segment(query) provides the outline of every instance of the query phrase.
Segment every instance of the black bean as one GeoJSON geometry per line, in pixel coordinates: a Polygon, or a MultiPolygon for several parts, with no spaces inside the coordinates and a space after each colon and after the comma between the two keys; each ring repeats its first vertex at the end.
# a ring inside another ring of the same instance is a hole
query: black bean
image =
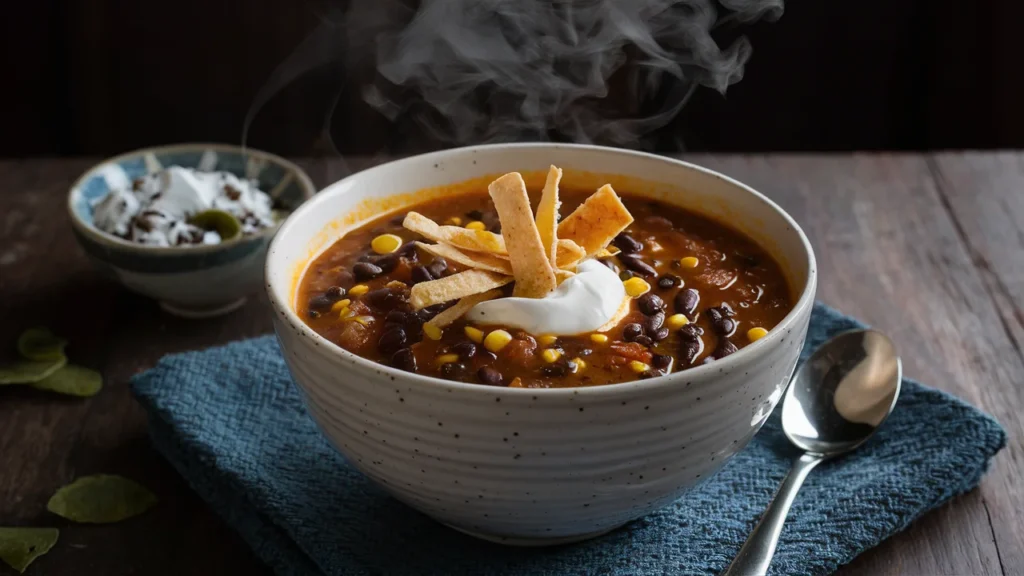
{"type": "Polygon", "coordinates": [[[428,321],[438,314],[446,308],[446,304],[438,304],[421,309],[417,314],[420,320],[424,322],[428,321]]]}
{"type": "Polygon", "coordinates": [[[379,268],[381,269],[382,273],[391,273],[397,266],[399,258],[396,254],[388,254],[376,258],[373,263],[379,268]]]}
{"type": "Polygon", "coordinates": [[[332,286],[327,289],[324,294],[328,297],[333,299],[336,301],[341,299],[346,295],[346,290],[339,286],[332,286]]]}
{"type": "Polygon", "coordinates": [[[567,366],[559,364],[544,366],[541,371],[545,376],[554,377],[562,377],[566,376],[569,372],[569,368],[567,366]]]}
{"type": "Polygon", "coordinates": [[[413,352],[410,348],[403,348],[394,353],[391,357],[391,365],[398,369],[410,372],[416,372],[417,368],[416,358],[413,352]]]}
{"type": "Polygon", "coordinates": [[[378,341],[378,348],[382,354],[393,354],[407,344],[407,335],[405,329],[400,326],[391,326],[382,333],[378,341]]]}
{"type": "Polygon", "coordinates": [[[393,308],[402,302],[401,296],[395,291],[390,288],[386,287],[370,291],[365,294],[364,300],[369,303],[372,307],[382,311],[393,308]]]}
{"type": "Polygon", "coordinates": [[[693,316],[699,303],[700,297],[699,293],[694,288],[687,288],[682,290],[675,296],[674,303],[676,312],[686,315],[692,322],[693,316]]]}
{"type": "Polygon", "coordinates": [[[656,270],[651,266],[642,260],[637,255],[619,254],[619,259],[626,268],[638,274],[648,277],[653,277],[657,275],[656,270]]]}
{"type": "Polygon", "coordinates": [[[634,277],[637,275],[631,271],[627,270],[622,270],[619,274],[620,280],[624,281],[634,277]]]}
{"type": "Polygon", "coordinates": [[[642,335],[638,337],[633,341],[644,346],[649,347],[653,345],[653,340],[650,336],[642,335]]]}
{"type": "Polygon", "coordinates": [[[440,278],[445,271],[449,268],[445,259],[440,257],[436,257],[433,261],[427,268],[433,278],[440,278]]]}
{"type": "Polygon", "coordinates": [[[625,233],[620,233],[612,242],[613,245],[620,249],[623,254],[631,254],[639,252],[643,250],[643,244],[635,239],[631,236],[625,233]]]}
{"type": "Polygon", "coordinates": [[[378,276],[383,272],[382,269],[374,264],[367,262],[358,262],[353,266],[352,271],[354,276],[357,281],[364,281],[372,279],[378,276]]]}
{"type": "Polygon", "coordinates": [[[484,213],[479,210],[472,210],[466,213],[467,218],[474,220],[481,221],[484,217],[484,213]]]}
{"type": "Polygon", "coordinates": [[[478,356],[483,359],[493,361],[497,360],[496,354],[486,350],[478,350],[478,356]]]}
{"type": "Polygon", "coordinates": [[[651,337],[655,342],[659,342],[666,339],[670,333],[669,328],[663,327],[658,330],[651,333],[651,337]]]}
{"type": "Polygon", "coordinates": [[[311,319],[315,319],[320,317],[321,313],[315,310],[309,310],[308,314],[311,319]]]}
{"type": "Polygon", "coordinates": [[[440,373],[444,378],[452,380],[457,380],[461,378],[466,368],[464,364],[453,362],[443,364],[440,369],[440,373]]]}
{"type": "Polygon", "coordinates": [[[373,252],[366,252],[358,257],[358,262],[370,262],[372,263],[376,256],[373,252]]]}
{"type": "Polygon", "coordinates": [[[610,258],[605,258],[597,260],[603,264],[615,273],[619,273],[619,269],[610,258]]]}
{"type": "Polygon", "coordinates": [[[638,300],[638,307],[642,313],[649,316],[661,313],[665,310],[665,304],[661,297],[653,293],[649,292],[640,297],[638,300]]]}
{"type": "Polygon", "coordinates": [[[708,317],[715,332],[721,336],[730,336],[735,330],[736,326],[736,322],[729,317],[726,312],[720,308],[709,308],[704,312],[708,317]]]}
{"type": "Polygon", "coordinates": [[[680,341],[679,354],[680,363],[687,365],[692,364],[703,348],[702,343],[699,338],[694,338],[692,339],[683,339],[680,341]]]}
{"type": "Polygon", "coordinates": [[[659,371],[653,370],[646,370],[639,376],[643,379],[648,379],[658,377],[662,375],[659,371]]]}
{"type": "Polygon", "coordinates": [[[475,343],[468,341],[461,341],[452,346],[452,352],[456,353],[463,359],[471,359],[476,353],[477,349],[475,343]]]}
{"type": "Polygon", "coordinates": [[[385,322],[392,324],[403,325],[408,322],[408,315],[404,312],[400,310],[392,310],[387,313],[385,318],[385,322]]]}
{"type": "Polygon", "coordinates": [[[623,339],[627,342],[633,342],[635,339],[643,334],[643,329],[641,325],[637,323],[630,323],[623,327],[623,339]]]}
{"type": "Polygon", "coordinates": [[[321,312],[329,309],[334,304],[335,300],[322,294],[311,297],[308,304],[309,309],[319,311],[321,312]]]}
{"type": "Polygon", "coordinates": [[[725,302],[720,304],[719,309],[728,317],[735,317],[736,313],[729,303],[725,302]]]}
{"type": "Polygon", "coordinates": [[[393,217],[390,221],[391,225],[401,226],[403,223],[406,216],[405,214],[400,214],[393,217]]]}
{"type": "Polygon", "coordinates": [[[425,266],[416,266],[411,271],[411,279],[410,281],[412,285],[433,280],[433,278],[425,266]]]}
{"type": "Polygon", "coordinates": [[[681,338],[689,340],[696,340],[705,333],[702,327],[693,324],[687,324],[680,328],[679,333],[681,338]]]}
{"type": "Polygon", "coordinates": [[[502,374],[495,368],[488,366],[481,366],[477,372],[477,376],[481,383],[494,386],[498,386],[502,385],[504,379],[502,374]]]}
{"type": "Polygon", "coordinates": [[[416,249],[416,243],[411,241],[402,245],[396,252],[397,255],[403,258],[414,260],[417,258],[418,253],[416,249]]]}
{"type": "Polygon", "coordinates": [[[643,324],[645,332],[650,335],[662,328],[665,318],[664,312],[659,312],[653,315],[645,317],[643,324]]]}
{"type": "Polygon", "coordinates": [[[672,362],[672,357],[668,355],[654,354],[652,357],[651,365],[655,368],[662,370],[666,370],[671,366],[672,362]]]}
{"type": "Polygon", "coordinates": [[[738,351],[738,347],[726,339],[721,339],[713,354],[716,359],[720,359],[738,351]]]}
{"type": "Polygon", "coordinates": [[[659,288],[665,290],[673,288],[677,286],[681,285],[681,280],[679,277],[669,274],[660,277],[657,284],[659,288]]]}

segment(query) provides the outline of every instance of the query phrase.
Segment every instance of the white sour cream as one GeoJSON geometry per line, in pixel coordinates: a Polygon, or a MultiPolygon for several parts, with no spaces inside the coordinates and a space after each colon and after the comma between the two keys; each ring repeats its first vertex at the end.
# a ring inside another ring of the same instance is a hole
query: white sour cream
{"type": "Polygon", "coordinates": [[[535,335],[552,335],[565,336],[595,331],[615,316],[626,295],[624,286],[618,275],[599,262],[589,259],[578,266],[576,275],[570,277],[545,297],[537,299],[510,297],[482,302],[473,307],[467,315],[468,320],[477,324],[499,324],[519,328],[535,335]]]}

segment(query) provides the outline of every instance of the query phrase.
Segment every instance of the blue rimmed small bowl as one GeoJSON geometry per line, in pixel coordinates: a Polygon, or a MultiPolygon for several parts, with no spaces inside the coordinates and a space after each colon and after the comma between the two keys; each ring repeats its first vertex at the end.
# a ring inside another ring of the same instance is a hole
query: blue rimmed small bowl
{"type": "Polygon", "coordinates": [[[93,218],[93,204],[114,188],[130,186],[134,179],[173,165],[209,171],[224,171],[259,181],[259,188],[266,192],[288,211],[292,211],[315,194],[316,188],[307,174],[295,164],[273,154],[224,144],[191,143],[141,149],[106,160],[88,170],[72,185],[68,199],[69,214],[76,238],[87,254],[106,272],[131,290],[156,299],[166,311],[183,317],[200,318],[225,314],[243,305],[247,296],[260,289],[267,248],[277,230],[276,226],[255,234],[240,237],[214,245],[167,247],[141,245],[106,233],[95,226],[93,218]]]}

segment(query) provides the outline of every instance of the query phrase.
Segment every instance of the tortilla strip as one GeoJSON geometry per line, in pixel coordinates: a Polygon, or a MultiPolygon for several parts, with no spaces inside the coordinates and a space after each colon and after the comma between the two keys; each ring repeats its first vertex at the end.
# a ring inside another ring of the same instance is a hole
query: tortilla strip
{"type": "Polygon", "coordinates": [[[508,260],[480,252],[464,252],[447,244],[428,244],[416,242],[418,247],[436,256],[442,257],[449,261],[474,269],[491,271],[506,275],[512,275],[512,269],[508,260]]]}
{"type": "Polygon", "coordinates": [[[494,289],[486,292],[465,297],[449,308],[443,311],[426,323],[441,328],[445,328],[460,318],[477,304],[482,302],[500,297],[503,292],[499,289],[494,289]]]}
{"type": "Polygon", "coordinates": [[[587,256],[591,256],[606,245],[633,222],[633,218],[623,204],[611,186],[605,184],[559,224],[557,232],[559,237],[572,240],[584,248],[587,256]]]}
{"type": "Polygon", "coordinates": [[[468,270],[436,280],[420,283],[413,286],[410,292],[410,302],[416,311],[426,307],[467,297],[500,287],[512,281],[512,277],[482,270],[468,270]]]}
{"type": "Polygon", "coordinates": [[[566,270],[556,269],[555,272],[556,280],[559,285],[564,281],[573,276],[575,276],[575,272],[573,272],[566,270]]]}
{"type": "Polygon", "coordinates": [[[503,237],[485,230],[474,230],[453,226],[441,226],[417,212],[410,211],[406,216],[403,222],[403,227],[436,242],[448,244],[467,250],[496,254],[508,255],[503,237]]]}
{"type": "Polygon", "coordinates": [[[498,215],[506,245],[514,247],[509,253],[510,261],[515,279],[514,296],[530,298],[539,298],[544,296],[556,287],[556,281],[549,255],[545,251],[533,215],[524,180],[518,172],[511,172],[497,179],[489,185],[489,192],[498,215]]]}
{"type": "Polygon", "coordinates": [[[565,239],[557,239],[556,246],[557,269],[571,268],[587,257],[584,249],[573,241],[565,239]]]}
{"type": "Polygon", "coordinates": [[[611,319],[599,328],[598,328],[596,332],[606,332],[616,327],[630,312],[630,302],[632,298],[627,295],[624,299],[616,313],[611,319]]]}
{"type": "Polygon", "coordinates": [[[558,212],[560,204],[558,190],[559,183],[562,175],[562,170],[552,165],[549,170],[536,213],[536,223],[545,252],[553,266],[557,267],[557,252],[556,248],[558,219],[558,212]]]}

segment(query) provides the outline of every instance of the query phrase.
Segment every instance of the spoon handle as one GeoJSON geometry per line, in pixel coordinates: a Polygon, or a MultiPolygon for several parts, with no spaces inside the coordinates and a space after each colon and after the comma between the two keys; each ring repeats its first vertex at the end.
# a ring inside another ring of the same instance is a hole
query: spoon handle
{"type": "Polygon", "coordinates": [[[804,453],[794,464],[779,488],[769,506],[733,561],[720,576],[757,576],[766,574],[774,554],[787,514],[799,490],[810,471],[824,459],[822,456],[804,453]]]}

